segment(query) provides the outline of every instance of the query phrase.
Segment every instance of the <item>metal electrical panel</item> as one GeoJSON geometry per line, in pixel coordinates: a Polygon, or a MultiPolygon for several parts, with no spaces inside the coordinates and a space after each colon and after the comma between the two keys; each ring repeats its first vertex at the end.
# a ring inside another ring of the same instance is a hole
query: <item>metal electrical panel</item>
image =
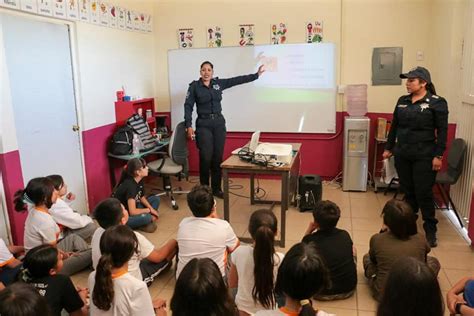
{"type": "Polygon", "coordinates": [[[401,80],[399,76],[402,72],[403,48],[401,47],[384,47],[380,48],[374,48],[372,58],[372,83],[374,86],[379,85],[401,85],[401,80]]]}
{"type": "Polygon", "coordinates": [[[366,117],[345,117],[344,124],[343,177],[343,191],[367,191],[368,159],[368,154],[370,127],[370,120],[366,117]]]}

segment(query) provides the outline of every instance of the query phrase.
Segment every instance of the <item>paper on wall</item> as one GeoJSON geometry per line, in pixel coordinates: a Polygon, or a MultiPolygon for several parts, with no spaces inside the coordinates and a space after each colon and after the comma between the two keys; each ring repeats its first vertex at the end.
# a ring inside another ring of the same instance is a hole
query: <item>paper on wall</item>
{"type": "Polygon", "coordinates": [[[79,0],[79,16],[80,20],[86,22],[90,22],[90,6],[91,8],[90,0],[79,0]]]}
{"type": "Polygon", "coordinates": [[[18,9],[20,9],[20,5],[19,0],[1,0],[0,2],[0,6],[11,8],[18,9]]]}
{"type": "Polygon", "coordinates": [[[206,35],[207,39],[208,47],[222,47],[222,28],[219,26],[212,26],[206,28],[206,35]]]}
{"type": "Polygon", "coordinates": [[[117,14],[118,16],[118,11],[116,6],[112,4],[109,4],[109,26],[113,28],[117,28],[118,26],[118,19],[117,14]]]}
{"type": "Polygon", "coordinates": [[[321,21],[315,21],[314,23],[312,22],[307,22],[306,25],[306,42],[309,43],[319,43],[323,41],[323,22],[321,21]]]}
{"type": "Polygon", "coordinates": [[[136,11],[132,11],[133,23],[133,30],[136,31],[140,31],[141,27],[140,26],[141,24],[140,13],[136,11]]]}
{"type": "Polygon", "coordinates": [[[21,6],[21,10],[24,11],[33,13],[37,13],[38,11],[38,9],[37,0],[21,0],[20,2],[21,6]]]}
{"type": "Polygon", "coordinates": [[[76,20],[79,19],[79,5],[78,1],[80,0],[66,0],[66,6],[67,18],[70,19],[76,20]]]}
{"type": "Polygon", "coordinates": [[[132,11],[127,9],[125,10],[126,28],[126,29],[131,31],[132,29],[133,31],[133,22],[132,11]]]}
{"type": "Polygon", "coordinates": [[[254,24],[240,24],[239,27],[239,37],[240,35],[239,42],[239,46],[250,46],[254,45],[254,36],[255,28],[254,24]]]}
{"type": "Polygon", "coordinates": [[[126,27],[126,9],[122,7],[118,7],[116,8],[117,16],[117,24],[118,28],[124,30],[126,27]]]}
{"type": "Polygon", "coordinates": [[[101,1],[99,3],[99,11],[98,9],[99,14],[100,24],[103,26],[108,26],[109,24],[109,7],[108,3],[101,1]]]}
{"type": "Polygon", "coordinates": [[[53,7],[52,0],[38,0],[38,13],[42,15],[51,16],[53,12],[52,5],[53,7]]]}
{"type": "Polygon", "coordinates": [[[151,17],[151,15],[147,15],[145,22],[146,26],[146,28],[145,28],[148,33],[149,31],[149,33],[153,31],[152,15],[151,17]]]}
{"type": "Polygon", "coordinates": [[[100,14],[99,9],[100,11],[100,5],[98,0],[91,0],[90,3],[90,22],[94,24],[100,24],[100,14]]]}
{"type": "Polygon", "coordinates": [[[287,28],[286,23],[278,23],[276,24],[272,24],[271,27],[271,39],[270,43],[273,44],[282,44],[286,43],[287,37],[287,28]]]}
{"type": "Polygon", "coordinates": [[[178,37],[179,47],[181,49],[185,49],[192,48],[193,46],[193,28],[182,28],[184,29],[179,29],[177,33],[178,37]]]}
{"type": "Polygon", "coordinates": [[[66,10],[65,1],[67,0],[54,0],[53,3],[53,16],[59,18],[66,18],[66,10]]]}

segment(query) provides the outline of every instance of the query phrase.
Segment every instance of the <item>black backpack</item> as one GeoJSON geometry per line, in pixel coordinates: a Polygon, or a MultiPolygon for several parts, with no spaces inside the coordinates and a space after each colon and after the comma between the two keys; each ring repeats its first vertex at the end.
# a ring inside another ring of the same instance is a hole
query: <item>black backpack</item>
{"type": "Polygon", "coordinates": [[[114,133],[110,142],[109,151],[111,154],[118,155],[127,155],[132,154],[133,144],[132,146],[133,138],[133,129],[126,125],[118,128],[116,132],[114,133]]]}

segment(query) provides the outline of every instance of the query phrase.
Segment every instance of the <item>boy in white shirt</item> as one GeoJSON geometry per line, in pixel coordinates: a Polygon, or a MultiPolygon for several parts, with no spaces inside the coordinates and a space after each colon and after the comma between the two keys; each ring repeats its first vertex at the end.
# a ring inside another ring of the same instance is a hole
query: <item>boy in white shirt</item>
{"type": "Polygon", "coordinates": [[[95,224],[90,216],[80,214],[72,209],[71,204],[75,197],[75,196],[72,192],[68,192],[67,184],[63,180],[62,176],[58,175],[51,175],[46,178],[51,180],[55,188],[59,192],[59,196],[56,202],[52,206],[49,211],[56,223],[62,227],[63,236],[73,233],[79,236],[85,240],[90,242],[90,239],[97,228],[97,225],[95,224]]]}
{"type": "Polygon", "coordinates": [[[228,222],[218,218],[216,211],[216,203],[213,197],[212,191],[208,186],[202,185],[198,185],[193,188],[187,197],[188,204],[194,216],[185,218],[180,223],[177,235],[178,249],[179,247],[177,268],[176,275],[177,278],[186,264],[194,258],[211,258],[218,266],[224,279],[226,279],[227,256],[235,250],[240,244],[239,240],[228,222]]]}
{"type": "MultiPolygon", "coordinates": [[[[164,245],[160,248],[156,249],[148,239],[138,232],[134,231],[138,241],[138,252],[133,255],[128,264],[128,272],[137,279],[142,280],[149,286],[157,276],[172,264],[172,260],[177,251],[177,245],[176,240],[171,239],[164,245]]],[[[92,248],[92,265],[95,270],[101,256],[100,247],[100,239],[105,230],[110,227],[118,225],[125,225],[128,220],[128,212],[117,198],[107,198],[99,203],[94,211],[94,217],[98,222],[100,226],[95,232],[92,238],[91,244],[92,248]]]]}

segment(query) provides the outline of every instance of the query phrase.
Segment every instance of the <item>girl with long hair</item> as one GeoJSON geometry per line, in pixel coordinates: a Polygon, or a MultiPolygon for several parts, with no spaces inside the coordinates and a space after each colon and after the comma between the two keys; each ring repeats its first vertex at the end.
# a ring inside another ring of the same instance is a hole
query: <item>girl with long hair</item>
{"type": "Polygon", "coordinates": [[[276,216],[269,210],[262,209],[254,212],[250,218],[248,229],[253,240],[253,245],[242,245],[232,254],[229,281],[229,288],[237,288],[237,292],[235,300],[241,316],[245,316],[253,314],[262,309],[274,309],[276,305],[274,289],[274,285],[278,269],[284,256],[283,254],[275,251],[275,237],[278,225],[276,216]]]}
{"type": "Polygon", "coordinates": [[[134,158],[129,160],[122,173],[119,181],[112,194],[112,196],[118,199],[125,207],[129,213],[129,218],[127,225],[133,229],[139,229],[151,233],[155,231],[157,227],[155,222],[158,218],[158,209],[160,202],[160,198],[154,195],[147,197],[145,196],[144,183],[143,179],[148,175],[149,170],[145,160],[141,158],[134,158]]]}
{"type": "Polygon", "coordinates": [[[152,302],[147,286],[143,281],[137,279],[128,273],[128,263],[131,258],[138,250],[138,240],[135,234],[128,226],[120,225],[108,228],[101,237],[100,242],[101,257],[96,270],[89,275],[88,284],[92,293],[91,308],[91,315],[119,315],[123,316],[130,315],[166,315],[165,306],[164,301],[159,299],[152,302]]]}

